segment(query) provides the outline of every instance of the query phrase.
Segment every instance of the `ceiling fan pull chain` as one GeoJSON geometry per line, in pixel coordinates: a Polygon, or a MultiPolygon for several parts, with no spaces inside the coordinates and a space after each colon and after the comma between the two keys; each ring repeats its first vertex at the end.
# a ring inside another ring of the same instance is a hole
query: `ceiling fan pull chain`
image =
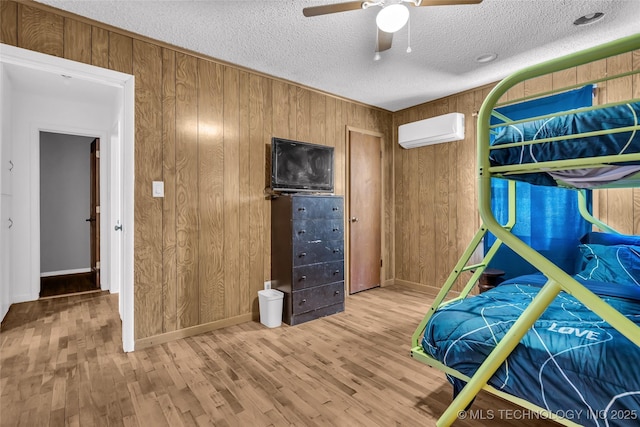
{"type": "Polygon", "coordinates": [[[410,24],[411,18],[409,15],[408,24],[408,32],[407,30],[408,36],[408,46],[406,52],[409,53],[412,51],[411,46],[411,34],[410,36],[411,30],[411,26],[410,24]]]}
{"type": "Polygon", "coordinates": [[[375,48],[374,61],[379,61],[381,58],[379,51],[380,50],[380,46],[379,41],[380,43],[378,32],[379,30],[376,26],[376,41],[375,48]]]}

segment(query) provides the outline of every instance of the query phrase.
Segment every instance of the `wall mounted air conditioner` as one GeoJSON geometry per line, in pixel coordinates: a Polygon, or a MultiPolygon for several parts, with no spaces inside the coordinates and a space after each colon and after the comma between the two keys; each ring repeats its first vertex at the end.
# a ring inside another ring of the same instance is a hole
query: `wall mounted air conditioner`
{"type": "Polygon", "coordinates": [[[460,113],[450,113],[443,115],[434,117],[414,122],[401,125],[398,128],[398,141],[401,146],[406,149],[435,144],[460,140],[464,139],[464,114],[460,113]]]}

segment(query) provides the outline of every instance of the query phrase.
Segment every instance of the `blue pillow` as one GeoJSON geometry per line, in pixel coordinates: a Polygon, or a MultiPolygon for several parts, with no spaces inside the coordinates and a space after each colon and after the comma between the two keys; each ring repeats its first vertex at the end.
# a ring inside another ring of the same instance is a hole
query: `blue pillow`
{"type": "Polygon", "coordinates": [[[580,239],[580,243],[585,244],[595,244],[611,246],[612,245],[629,245],[640,246],[640,236],[611,233],[595,232],[589,232],[580,239]]]}
{"type": "Polygon", "coordinates": [[[640,286],[640,246],[624,245],[614,245],[584,244],[579,246],[582,255],[583,265],[577,276],[586,280],[592,280],[611,283],[640,286]]]}

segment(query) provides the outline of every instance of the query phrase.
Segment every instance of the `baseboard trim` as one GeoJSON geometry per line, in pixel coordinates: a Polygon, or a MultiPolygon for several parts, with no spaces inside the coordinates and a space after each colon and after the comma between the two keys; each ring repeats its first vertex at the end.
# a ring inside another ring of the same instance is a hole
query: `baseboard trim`
{"type": "MultiPolygon", "coordinates": [[[[432,297],[436,297],[439,292],[440,292],[441,288],[434,287],[421,284],[416,282],[408,281],[400,279],[394,279],[393,281],[395,285],[405,286],[413,290],[423,292],[427,294],[432,297]]],[[[453,290],[449,294],[457,296],[459,293],[453,290]]]]}
{"type": "Polygon", "coordinates": [[[134,350],[139,350],[153,346],[173,341],[177,339],[185,338],[219,329],[230,326],[243,323],[254,320],[254,315],[249,313],[225,319],[211,322],[161,334],[150,337],[135,340],[134,350]]]}
{"type": "Polygon", "coordinates": [[[90,273],[91,272],[91,268],[83,268],[81,269],[62,270],[60,271],[42,272],[40,275],[41,278],[45,277],[49,277],[67,275],[86,273],[90,273]]]}

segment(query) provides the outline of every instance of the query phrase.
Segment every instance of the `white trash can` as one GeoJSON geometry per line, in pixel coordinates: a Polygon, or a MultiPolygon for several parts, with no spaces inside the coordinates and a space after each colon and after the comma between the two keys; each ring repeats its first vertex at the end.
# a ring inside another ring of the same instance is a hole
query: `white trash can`
{"type": "Polygon", "coordinates": [[[272,328],[281,326],[282,320],[283,303],[284,293],[274,289],[267,289],[258,291],[259,302],[260,322],[267,327],[272,328]]]}

